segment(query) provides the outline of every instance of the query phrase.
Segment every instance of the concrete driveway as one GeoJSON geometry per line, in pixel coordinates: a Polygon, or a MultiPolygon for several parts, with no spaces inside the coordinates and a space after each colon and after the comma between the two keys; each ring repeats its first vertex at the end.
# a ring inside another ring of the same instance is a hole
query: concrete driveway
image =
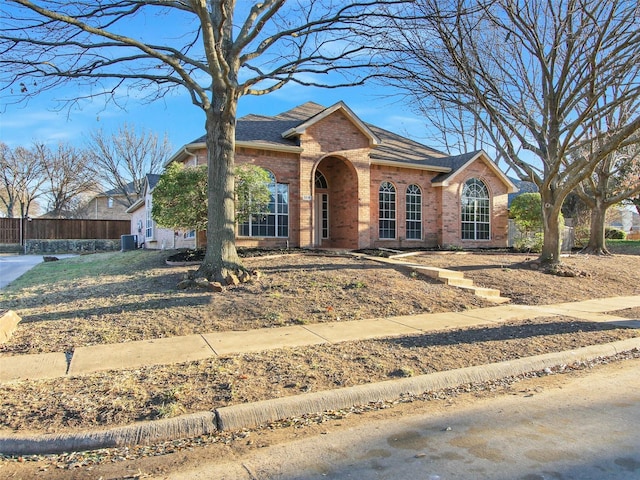
{"type": "MultiPolygon", "coordinates": [[[[43,255],[26,255],[4,254],[0,254],[0,289],[4,288],[10,283],[19,277],[39,263],[43,261],[43,255]]],[[[70,254],[57,255],[56,253],[51,255],[60,259],[75,256],[70,254]]]]}

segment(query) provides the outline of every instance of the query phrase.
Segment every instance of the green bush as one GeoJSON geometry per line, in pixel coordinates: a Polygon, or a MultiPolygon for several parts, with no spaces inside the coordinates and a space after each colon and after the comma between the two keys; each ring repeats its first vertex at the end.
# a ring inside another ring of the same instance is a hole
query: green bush
{"type": "Polygon", "coordinates": [[[542,230],[542,216],[541,197],[539,193],[524,193],[514,198],[509,209],[509,214],[510,218],[514,219],[517,226],[520,231],[526,234],[542,230]]]}
{"type": "Polygon", "coordinates": [[[606,227],[605,230],[605,238],[608,239],[625,240],[626,238],[626,234],[623,230],[616,228],[610,227],[606,227]]]}
{"type": "Polygon", "coordinates": [[[543,235],[540,231],[539,233],[524,235],[514,241],[513,247],[515,251],[525,253],[539,253],[542,251],[543,241],[543,235]]]}

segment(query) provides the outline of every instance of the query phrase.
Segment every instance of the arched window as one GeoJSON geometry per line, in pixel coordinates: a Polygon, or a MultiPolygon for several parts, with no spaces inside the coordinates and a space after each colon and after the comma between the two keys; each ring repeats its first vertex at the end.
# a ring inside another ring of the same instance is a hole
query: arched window
{"type": "Polygon", "coordinates": [[[484,183],[478,179],[472,178],[466,182],[462,190],[461,205],[461,228],[463,240],[490,240],[490,205],[488,189],[484,183]]]}
{"type": "Polygon", "coordinates": [[[239,235],[250,237],[288,237],[288,184],[277,183],[274,174],[267,170],[269,177],[268,187],[271,193],[271,199],[266,211],[252,213],[247,220],[239,225],[239,235]]]}
{"type": "Polygon", "coordinates": [[[389,182],[383,182],[379,189],[379,239],[394,239],[396,236],[396,190],[393,184],[389,182]]]}
{"type": "Polygon", "coordinates": [[[412,184],[407,187],[406,194],[406,239],[421,240],[422,236],[422,209],[421,190],[418,185],[412,184]]]}
{"type": "Polygon", "coordinates": [[[323,173],[318,170],[316,170],[315,175],[315,188],[322,189],[327,189],[328,187],[328,183],[325,176],[324,177],[323,173]]]}

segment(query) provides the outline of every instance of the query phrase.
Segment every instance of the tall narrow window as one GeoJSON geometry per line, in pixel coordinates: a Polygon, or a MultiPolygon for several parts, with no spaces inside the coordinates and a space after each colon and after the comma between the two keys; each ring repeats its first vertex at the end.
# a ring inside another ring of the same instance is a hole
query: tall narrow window
{"type": "Polygon", "coordinates": [[[107,207],[109,208],[113,208],[114,204],[114,199],[112,197],[108,197],[107,203],[107,207]]]}
{"type": "Polygon", "coordinates": [[[394,185],[389,182],[383,182],[379,189],[379,239],[392,239],[396,238],[396,191],[394,185]]]}
{"type": "Polygon", "coordinates": [[[321,204],[321,238],[325,239],[329,238],[329,195],[325,193],[320,194],[321,204]]]}
{"type": "Polygon", "coordinates": [[[316,190],[325,190],[320,192],[316,191],[316,202],[319,202],[319,207],[316,207],[316,213],[317,221],[319,221],[319,235],[321,239],[329,239],[329,194],[325,192],[328,188],[328,182],[325,176],[320,170],[316,170],[315,175],[315,186],[316,190]]]}
{"type": "Polygon", "coordinates": [[[422,225],[421,190],[419,186],[412,184],[407,187],[406,194],[406,239],[418,240],[422,240],[422,225]]]}
{"type": "Polygon", "coordinates": [[[152,215],[152,199],[148,198],[146,201],[146,219],[145,238],[149,239],[153,239],[153,229],[154,225],[152,215]]]}
{"type": "Polygon", "coordinates": [[[463,188],[461,200],[461,228],[463,240],[490,240],[490,205],[488,189],[484,183],[474,178],[467,181],[463,188]]]}
{"type": "Polygon", "coordinates": [[[239,225],[239,235],[251,237],[288,237],[288,208],[289,198],[288,185],[277,183],[274,175],[270,172],[268,172],[270,179],[268,187],[271,194],[271,198],[268,206],[264,212],[256,212],[249,216],[249,219],[239,225]]]}

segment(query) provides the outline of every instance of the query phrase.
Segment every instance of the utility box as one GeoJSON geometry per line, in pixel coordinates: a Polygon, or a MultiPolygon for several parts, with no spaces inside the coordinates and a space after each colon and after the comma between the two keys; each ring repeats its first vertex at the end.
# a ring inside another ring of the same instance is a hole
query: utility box
{"type": "Polygon", "coordinates": [[[137,235],[121,235],[121,251],[128,251],[135,250],[137,247],[137,235]]]}

